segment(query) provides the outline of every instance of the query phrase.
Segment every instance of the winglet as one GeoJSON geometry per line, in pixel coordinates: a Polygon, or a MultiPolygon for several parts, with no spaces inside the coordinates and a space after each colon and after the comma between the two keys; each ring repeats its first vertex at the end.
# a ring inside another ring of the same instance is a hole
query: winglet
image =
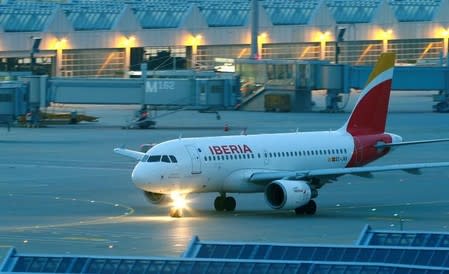
{"type": "Polygon", "coordinates": [[[358,101],[348,120],[343,128],[354,136],[384,133],[390,95],[395,59],[395,53],[382,53],[377,63],[369,76],[366,86],[361,93],[358,101]]]}
{"type": "Polygon", "coordinates": [[[114,151],[116,153],[127,157],[132,158],[139,161],[142,159],[145,154],[145,153],[140,152],[132,150],[131,150],[124,148],[115,148],[114,151]]]}

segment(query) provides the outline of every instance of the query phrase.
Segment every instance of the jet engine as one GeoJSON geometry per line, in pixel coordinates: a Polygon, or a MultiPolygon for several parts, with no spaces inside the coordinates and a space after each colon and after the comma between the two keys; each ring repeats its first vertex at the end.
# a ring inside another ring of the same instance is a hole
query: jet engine
{"type": "Polygon", "coordinates": [[[267,185],[265,192],[265,198],[270,207],[274,209],[284,209],[288,210],[295,209],[302,206],[307,204],[311,200],[312,196],[312,192],[310,187],[306,181],[279,180],[278,180],[276,180],[267,185]]]}
{"type": "Polygon", "coordinates": [[[158,193],[144,191],[145,196],[149,202],[150,201],[153,204],[164,204],[170,202],[170,197],[167,197],[167,195],[158,193]]]}

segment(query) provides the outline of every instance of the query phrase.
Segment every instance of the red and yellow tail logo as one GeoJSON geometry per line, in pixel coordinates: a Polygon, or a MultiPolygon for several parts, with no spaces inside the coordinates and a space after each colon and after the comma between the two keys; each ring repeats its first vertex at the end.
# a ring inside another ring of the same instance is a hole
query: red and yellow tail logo
{"type": "Polygon", "coordinates": [[[346,131],[354,136],[384,133],[390,95],[395,59],[395,53],[382,53],[378,61],[369,77],[366,85],[361,93],[358,101],[349,119],[346,124],[346,131]]]}

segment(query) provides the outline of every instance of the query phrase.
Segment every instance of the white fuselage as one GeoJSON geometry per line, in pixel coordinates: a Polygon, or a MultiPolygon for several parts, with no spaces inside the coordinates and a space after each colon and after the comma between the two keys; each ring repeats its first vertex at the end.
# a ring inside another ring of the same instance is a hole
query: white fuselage
{"type": "Polygon", "coordinates": [[[248,182],[249,176],[255,172],[308,170],[346,167],[354,152],[354,139],[350,134],[342,130],[335,131],[306,132],[271,134],[189,138],[176,139],[159,144],[150,149],[133,170],[132,178],[135,185],[145,191],[166,194],[175,192],[182,193],[205,192],[224,192],[237,193],[264,192],[264,186],[248,182]]]}

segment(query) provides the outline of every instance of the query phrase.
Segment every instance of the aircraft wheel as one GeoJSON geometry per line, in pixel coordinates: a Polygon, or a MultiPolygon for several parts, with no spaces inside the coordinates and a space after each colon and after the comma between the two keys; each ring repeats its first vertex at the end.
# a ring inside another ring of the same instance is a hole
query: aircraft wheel
{"type": "Polygon", "coordinates": [[[314,215],[316,213],[317,207],[316,202],[314,200],[310,200],[306,206],[305,207],[305,214],[310,215],[314,215]]]}
{"type": "Polygon", "coordinates": [[[177,208],[173,207],[172,209],[171,207],[169,213],[170,217],[177,218],[183,217],[183,209],[181,208],[177,208]]]}
{"type": "Polygon", "coordinates": [[[305,211],[304,206],[300,206],[302,207],[295,208],[295,214],[297,215],[301,215],[305,214],[305,211]]]}
{"type": "Polygon", "coordinates": [[[232,197],[226,197],[225,202],[225,210],[228,211],[234,211],[236,207],[236,200],[232,197]]]}
{"type": "Polygon", "coordinates": [[[214,206],[216,211],[224,211],[225,209],[226,202],[226,198],[222,197],[223,196],[220,196],[216,197],[216,198],[214,202],[214,206]]]}
{"type": "Polygon", "coordinates": [[[305,215],[303,214],[309,215],[313,215],[316,213],[317,207],[316,203],[314,200],[310,200],[306,205],[299,207],[295,209],[295,213],[298,215],[305,215]]]}

